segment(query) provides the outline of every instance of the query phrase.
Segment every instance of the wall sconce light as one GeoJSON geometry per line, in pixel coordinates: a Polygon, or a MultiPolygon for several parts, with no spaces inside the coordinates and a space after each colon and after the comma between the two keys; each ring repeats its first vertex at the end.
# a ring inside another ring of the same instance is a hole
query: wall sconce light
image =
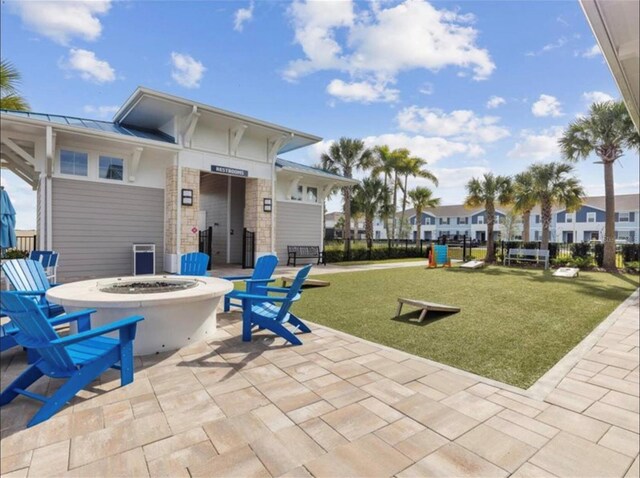
{"type": "Polygon", "coordinates": [[[263,198],[263,212],[272,212],[272,199],[270,198],[263,198]]]}
{"type": "Polygon", "coordinates": [[[192,206],[193,204],[193,190],[191,189],[182,189],[181,192],[181,204],[184,206],[192,206]]]}

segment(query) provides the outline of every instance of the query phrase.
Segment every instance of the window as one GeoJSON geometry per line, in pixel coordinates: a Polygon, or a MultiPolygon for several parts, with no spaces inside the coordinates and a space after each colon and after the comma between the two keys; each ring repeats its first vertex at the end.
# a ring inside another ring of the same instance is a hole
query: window
{"type": "Polygon", "coordinates": [[[307,201],[316,203],[318,199],[318,191],[316,187],[307,187],[307,201]]]}
{"type": "Polygon", "coordinates": [[[534,234],[534,239],[535,241],[539,241],[540,239],[540,231],[535,231],[534,234]]]}
{"type": "Polygon", "coordinates": [[[586,218],[588,223],[595,223],[596,221],[596,213],[594,212],[587,212],[586,218]]]}
{"type": "Polygon", "coordinates": [[[106,156],[99,156],[99,178],[104,179],[122,181],[124,176],[124,163],[123,159],[114,157],[106,156]]]}
{"type": "Polygon", "coordinates": [[[480,224],[484,224],[485,220],[484,215],[483,217],[482,215],[477,217],[477,223],[480,224]]]}
{"type": "Polygon", "coordinates": [[[618,222],[629,222],[630,218],[629,212],[620,212],[618,215],[618,222]]]}
{"type": "Polygon", "coordinates": [[[566,222],[569,223],[573,223],[574,221],[574,213],[566,213],[566,222]]]}
{"type": "Polygon", "coordinates": [[[88,176],[88,153],[77,152],[68,150],[60,150],[60,173],[79,176],[88,176]]]}
{"type": "Polygon", "coordinates": [[[375,239],[378,240],[380,239],[381,233],[380,231],[375,231],[375,239]]]}
{"type": "Polygon", "coordinates": [[[536,215],[535,218],[535,222],[536,224],[540,224],[541,220],[541,216],[540,215],[536,215]]]}

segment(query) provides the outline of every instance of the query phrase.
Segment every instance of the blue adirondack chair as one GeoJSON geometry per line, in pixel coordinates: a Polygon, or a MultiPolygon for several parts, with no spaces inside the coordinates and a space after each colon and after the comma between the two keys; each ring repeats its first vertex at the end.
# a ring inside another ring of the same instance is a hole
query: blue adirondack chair
{"type": "Polygon", "coordinates": [[[306,333],[311,331],[303,322],[290,311],[291,304],[299,299],[302,286],[312,266],[308,264],[298,272],[291,286],[287,288],[281,287],[263,287],[265,294],[255,294],[241,293],[237,296],[243,301],[243,341],[250,342],[252,338],[252,330],[255,325],[260,329],[267,329],[294,345],[302,345],[301,341],[292,331],[287,328],[286,324],[292,325],[295,329],[306,333]],[[280,296],[266,295],[270,292],[285,294],[280,296]]]}
{"type": "Polygon", "coordinates": [[[48,279],[42,265],[39,261],[27,259],[13,259],[2,264],[2,269],[10,284],[18,293],[32,298],[38,303],[47,317],[54,317],[65,312],[63,307],[49,302],[45,296],[47,290],[58,284],[51,284],[48,279]]]}
{"type": "Polygon", "coordinates": [[[22,346],[35,349],[39,355],[39,359],[31,365],[0,394],[0,406],[6,405],[20,394],[45,403],[27,424],[30,427],[48,419],[56,413],[81,390],[109,368],[120,369],[122,387],[132,382],[134,370],[133,359],[133,342],[135,338],[137,322],[143,320],[143,316],[131,316],[94,329],[90,329],[90,316],[95,310],[89,309],[67,314],[51,319],[47,319],[40,308],[32,301],[13,292],[1,292],[0,296],[4,310],[18,329],[14,339],[22,346]],[[26,390],[44,375],[54,378],[68,379],[50,398],[26,390]],[[60,338],[52,326],[73,321],[84,323],[86,331],[60,338]],[[119,339],[102,336],[115,331],[119,332],[119,339]]]}
{"type": "Polygon", "coordinates": [[[197,252],[182,254],[181,261],[180,275],[204,276],[208,275],[207,270],[209,259],[208,254],[197,252]]]}
{"type": "MultiPolygon", "coordinates": [[[[278,258],[274,255],[266,255],[258,258],[252,276],[232,276],[224,277],[225,280],[236,281],[243,280],[246,285],[244,293],[249,294],[260,294],[260,290],[269,283],[275,281],[272,276],[278,263],[278,258]]],[[[238,296],[242,291],[234,290],[224,296],[224,311],[228,313],[231,307],[242,307],[242,303],[238,296]]]]}
{"type": "Polygon", "coordinates": [[[47,278],[56,282],[57,266],[59,255],[56,251],[36,250],[32,250],[29,255],[29,259],[39,261],[42,265],[45,270],[47,278]]]}

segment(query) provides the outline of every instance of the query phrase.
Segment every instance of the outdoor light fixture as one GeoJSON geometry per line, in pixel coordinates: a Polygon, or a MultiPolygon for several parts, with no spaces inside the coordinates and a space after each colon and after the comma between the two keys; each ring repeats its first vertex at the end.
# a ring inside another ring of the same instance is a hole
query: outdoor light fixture
{"type": "Polygon", "coordinates": [[[182,189],[181,192],[181,204],[184,206],[192,206],[193,204],[193,190],[191,189],[182,189]]]}
{"type": "Polygon", "coordinates": [[[266,212],[272,212],[272,199],[270,198],[263,198],[263,211],[266,212]]]}

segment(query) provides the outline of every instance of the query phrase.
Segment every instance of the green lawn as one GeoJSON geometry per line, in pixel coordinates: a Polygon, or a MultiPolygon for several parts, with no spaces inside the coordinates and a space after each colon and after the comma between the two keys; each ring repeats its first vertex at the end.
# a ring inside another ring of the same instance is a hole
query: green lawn
{"type": "Polygon", "coordinates": [[[307,289],[293,309],[300,317],[382,344],[520,387],[526,388],[531,385],[587,335],[638,286],[638,277],[582,272],[578,279],[559,279],[544,271],[494,267],[473,271],[458,269],[428,269],[416,267],[323,275],[317,277],[331,281],[331,287],[307,289]],[[401,320],[394,320],[398,297],[407,297],[460,306],[462,310],[459,314],[437,316],[420,324],[407,321],[409,317],[417,317],[411,307],[405,306],[401,320]]]}

